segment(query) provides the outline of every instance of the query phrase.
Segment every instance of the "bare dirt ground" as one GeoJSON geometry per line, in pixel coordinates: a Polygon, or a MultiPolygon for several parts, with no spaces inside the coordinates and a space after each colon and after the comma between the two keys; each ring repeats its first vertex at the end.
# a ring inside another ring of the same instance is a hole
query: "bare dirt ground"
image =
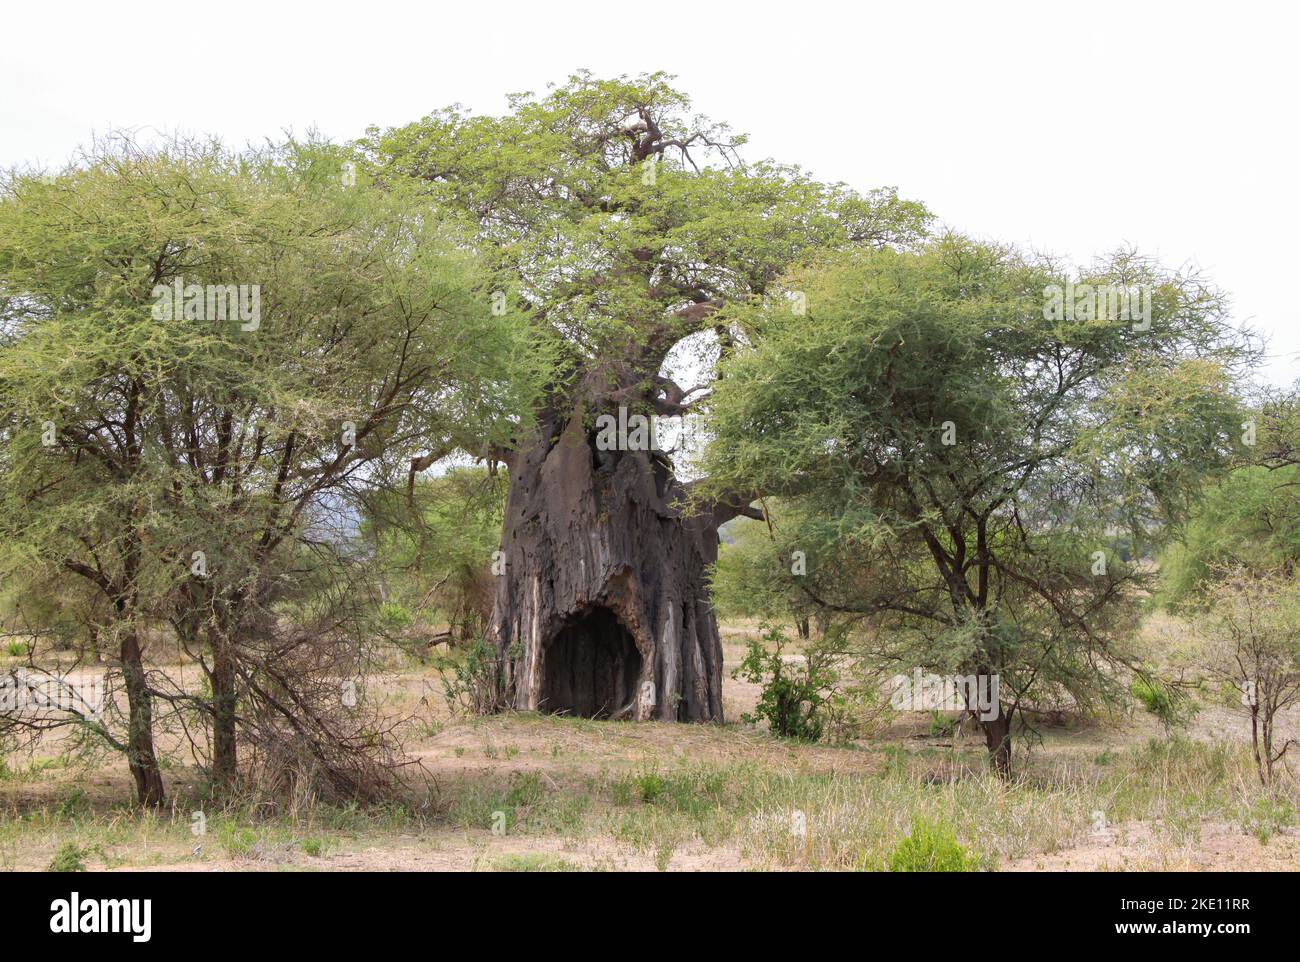
{"type": "Polygon", "coordinates": [[[1095,840],[1062,851],[1028,857],[1003,866],[1008,871],[1293,871],[1300,869],[1300,833],[1293,828],[1265,843],[1243,832],[1240,826],[1213,821],[1202,826],[1195,841],[1189,844],[1170,846],[1160,840],[1149,823],[1134,822],[1099,834],[1095,840]]]}

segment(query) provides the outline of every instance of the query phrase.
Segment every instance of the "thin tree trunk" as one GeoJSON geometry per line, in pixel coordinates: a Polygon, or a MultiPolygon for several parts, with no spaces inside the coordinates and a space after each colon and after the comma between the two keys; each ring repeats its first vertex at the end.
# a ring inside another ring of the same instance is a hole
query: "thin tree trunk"
{"type": "Polygon", "coordinates": [[[1273,779],[1275,758],[1274,751],[1274,734],[1275,706],[1271,700],[1265,704],[1261,713],[1263,717],[1263,742],[1262,746],[1265,765],[1264,773],[1266,777],[1266,784],[1271,784],[1273,779]]]}
{"type": "Polygon", "coordinates": [[[164,790],[153,742],[151,697],[148,690],[137,631],[129,630],[121,642],[121,656],[128,703],[128,765],[135,782],[138,802],[144,806],[160,807],[164,800],[164,790]]]}
{"type": "Polygon", "coordinates": [[[1261,752],[1259,732],[1260,714],[1256,697],[1256,703],[1251,705],[1251,729],[1253,754],[1257,769],[1257,773],[1262,785],[1267,786],[1268,782],[1263,761],[1261,757],[1261,752]]]}
{"type": "Polygon", "coordinates": [[[1012,758],[1012,727],[1010,714],[1004,706],[1000,706],[998,717],[987,720],[981,719],[980,724],[985,737],[991,767],[1003,780],[1010,779],[1012,758]]]}
{"type": "Polygon", "coordinates": [[[212,777],[213,787],[218,795],[226,795],[235,789],[237,778],[236,690],[234,662],[228,639],[214,637],[213,652],[213,668],[210,676],[213,692],[213,738],[212,777]]]}

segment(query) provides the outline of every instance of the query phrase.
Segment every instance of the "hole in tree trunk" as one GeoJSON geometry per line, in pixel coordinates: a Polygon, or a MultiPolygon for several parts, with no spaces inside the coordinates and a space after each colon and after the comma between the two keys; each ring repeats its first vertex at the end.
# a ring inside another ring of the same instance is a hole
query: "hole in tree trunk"
{"type": "Polygon", "coordinates": [[[619,711],[632,701],[641,666],[641,658],[631,634],[609,608],[595,607],[568,621],[547,646],[544,657],[544,690],[541,704],[544,711],[593,718],[605,717],[619,711]]]}

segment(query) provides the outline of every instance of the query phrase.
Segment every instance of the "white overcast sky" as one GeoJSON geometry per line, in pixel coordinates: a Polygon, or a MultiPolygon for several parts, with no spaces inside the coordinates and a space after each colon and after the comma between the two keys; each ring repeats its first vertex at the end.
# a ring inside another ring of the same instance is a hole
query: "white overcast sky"
{"type": "Polygon", "coordinates": [[[698,110],[752,135],[748,157],[771,156],[861,189],[890,184],[929,205],[946,224],[967,232],[1062,254],[1078,262],[1127,243],[1171,264],[1195,263],[1233,296],[1236,316],[1269,336],[1268,380],[1284,385],[1300,377],[1300,310],[1295,289],[1300,182],[1297,153],[1298,7],[1288,2],[957,3],[745,2],[655,0],[611,2],[343,3],[67,3],[45,0],[0,10],[0,166],[60,163],[95,134],[119,127],[217,134],[233,146],[311,127],[338,141],[358,136],[368,124],[397,125],[456,101],[479,113],[499,112],[509,91],[540,90],[584,66],[602,77],[662,69],[676,74],[698,110]]]}

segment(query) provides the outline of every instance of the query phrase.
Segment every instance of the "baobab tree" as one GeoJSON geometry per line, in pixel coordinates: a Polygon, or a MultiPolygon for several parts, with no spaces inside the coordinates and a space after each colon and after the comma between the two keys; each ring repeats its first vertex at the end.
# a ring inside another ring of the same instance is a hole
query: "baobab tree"
{"type": "Polygon", "coordinates": [[[666,363],[672,353],[698,349],[705,374],[746,335],[718,318],[720,307],[765,294],[787,269],[814,249],[911,244],[924,235],[930,216],[923,206],[881,189],[864,194],[817,182],[796,167],[741,160],[744,137],[690,112],[690,101],[661,74],[601,81],[582,72],[544,95],[515,94],[504,117],[471,117],[457,107],[441,110],[405,127],[370,131],[362,146],[369,174],[379,186],[415,176],[444,205],[461,213],[476,231],[479,246],[513,282],[510,297],[558,342],[559,371],[536,411],[535,429],[480,453],[508,468],[509,486],[490,635],[502,662],[505,698],[512,707],[599,717],[695,721],[722,720],[720,639],[706,584],[706,569],[716,559],[718,525],[740,514],[756,514],[747,497],[722,495],[697,503],[671,457],[638,432],[636,418],[688,416],[710,388],[676,383],[666,363]],[[615,424],[632,428],[606,438],[601,429],[615,424]]]}

